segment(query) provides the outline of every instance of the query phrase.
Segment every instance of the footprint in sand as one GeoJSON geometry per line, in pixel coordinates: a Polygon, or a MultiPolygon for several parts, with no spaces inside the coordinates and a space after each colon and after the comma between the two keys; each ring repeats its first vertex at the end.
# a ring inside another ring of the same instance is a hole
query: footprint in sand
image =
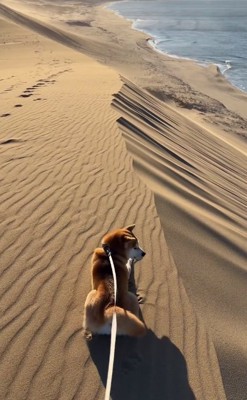
{"type": "Polygon", "coordinates": [[[13,107],[18,108],[19,108],[23,106],[22,104],[17,104],[13,107]]]}
{"type": "Polygon", "coordinates": [[[27,93],[29,94],[24,93],[22,94],[18,97],[27,98],[33,95],[32,93],[27,93]]]}
{"type": "Polygon", "coordinates": [[[0,141],[0,145],[2,145],[13,144],[22,142],[22,140],[11,138],[9,139],[7,139],[0,141]]]}
{"type": "Polygon", "coordinates": [[[7,117],[11,115],[10,113],[4,113],[6,114],[2,114],[1,117],[7,117]]]}
{"type": "Polygon", "coordinates": [[[47,84],[47,80],[43,79],[41,79],[36,82],[39,82],[34,85],[37,86],[41,86],[45,85],[46,82],[47,84]]]}
{"type": "Polygon", "coordinates": [[[11,86],[8,88],[3,91],[5,92],[9,92],[13,90],[14,86],[13,84],[12,86],[11,86]]]}

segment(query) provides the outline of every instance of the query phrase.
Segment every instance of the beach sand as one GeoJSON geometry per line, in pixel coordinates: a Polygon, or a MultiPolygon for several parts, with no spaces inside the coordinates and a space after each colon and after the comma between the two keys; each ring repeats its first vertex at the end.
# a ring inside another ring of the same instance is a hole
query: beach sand
{"type": "Polygon", "coordinates": [[[0,398],[8,400],[71,399],[103,399],[109,353],[109,337],[98,337],[87,343],[82,334],[83,305],[90,286],[90,258],[105,232],[135,222],[137,235],[147,255],[134,269],[138,293],[145,299],[140,309],[149,330],[144,339],[118,338],[111,398],[116,400],[129,399],[215,400],[219,399],[246,400],[246,382],[247,354],[246,331],[246,174],[247,96],[230,85],[214,66],[204,69],[191,62],[163,56],[150,47],[147,36],[130,28],[130,24],[92,1],[72,6],[67,1],[62,14],[55,6],[39,7],[39,2],[4,1],[0,6],[0,96],[1,100],[0,125],[1,208],[0,213],[1,239],[1,325],[0,398]]]}

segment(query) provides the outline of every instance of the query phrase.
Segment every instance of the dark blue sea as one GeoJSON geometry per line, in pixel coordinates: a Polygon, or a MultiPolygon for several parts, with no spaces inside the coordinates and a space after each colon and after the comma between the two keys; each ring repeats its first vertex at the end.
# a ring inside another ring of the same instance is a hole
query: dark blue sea
{"type": "Polygon", "coordinates": [[[126,18],[133,21],[133,28],[143,31],[153,37],[153,44],[156,49],[165,53],[171,56],[181,57],[193,59],[202,64],[207,65],[211,63],[218,65],[221,71],[231,83],[246,92],[247,90],[247,0],[155,0],[147,1],[131,0],[129,1],[121,1],[111,4],[109,8],[126,18]]]}

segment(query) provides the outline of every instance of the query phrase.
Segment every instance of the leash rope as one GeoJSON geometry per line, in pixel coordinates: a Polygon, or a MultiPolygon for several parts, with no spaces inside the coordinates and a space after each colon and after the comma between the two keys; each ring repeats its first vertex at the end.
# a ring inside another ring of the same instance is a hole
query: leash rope
{"type": "Polygon", "coordinates": [[[107,378],[105,396],[104,400],[110,400],[110,396],[112,381],[114,363],[115,351],[116,340],[117,332],[117,319],[115,307],[116,307],[117,293],[117,281],[115,269],[112,257],[110,248],[107,244],[103,244],[102,246],[107,255],[108,255],[112,271],[113,276],[114,288],[114,311],[112,319],[111,335],[109,360],[107,378]]]}

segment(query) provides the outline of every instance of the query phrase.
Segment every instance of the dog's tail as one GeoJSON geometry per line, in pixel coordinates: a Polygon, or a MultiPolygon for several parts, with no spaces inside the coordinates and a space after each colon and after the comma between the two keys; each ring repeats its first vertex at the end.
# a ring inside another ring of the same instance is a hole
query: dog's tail
{"type": "Polygon", "coordinates": [[[108,308],[107,308],[104,313],[105,318],[105,322],[111,322],[114,311],[115,310],[116,311],[117,319],[117,334],[127,335],[132,336],[138,337],[143,336],[146,332],[146,328],[142,321],[139,318],[129,311],[123,309],[123,308],[116,306],[117,307],[112,306],[108,308]]]}

